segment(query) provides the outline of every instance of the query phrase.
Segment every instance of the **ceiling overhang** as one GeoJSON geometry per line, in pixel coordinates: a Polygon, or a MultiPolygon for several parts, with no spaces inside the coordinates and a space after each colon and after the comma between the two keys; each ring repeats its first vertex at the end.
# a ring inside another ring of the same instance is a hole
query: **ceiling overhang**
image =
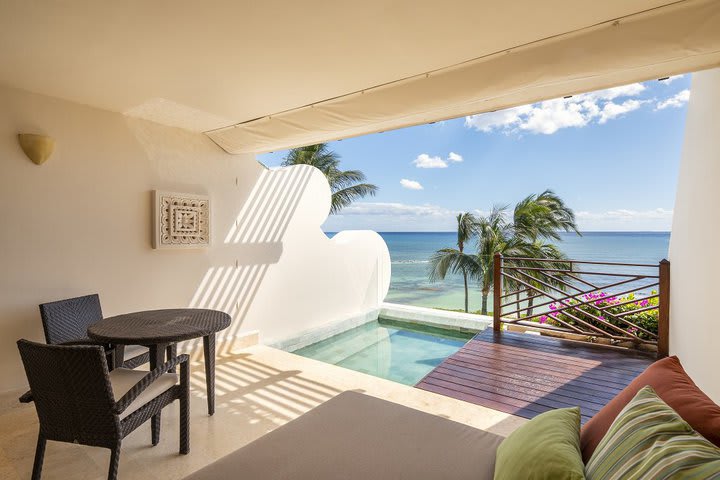
{"type": "Polygon", "coordinates": [[[624,84],[720,66],[720,1],[683,2],[612,20],[580,30],[522,45],[446,68],[257,119],[206,133],[220,146],[231,153],[272,151],[475,114],[624,84]]]}
{"type": "Polygon", "coordinates": [[[525,0],[514,1],[436,0],[338,0],[264,1],[210,0],[205,2],[68,0],[63,2],[4,0],[0,6],[0,84],[190,130],[204,132],[230,153],[269,151],[433,121],[661,76],[717,66],[720,49],[720,3],[716,0],[525,0]]]}

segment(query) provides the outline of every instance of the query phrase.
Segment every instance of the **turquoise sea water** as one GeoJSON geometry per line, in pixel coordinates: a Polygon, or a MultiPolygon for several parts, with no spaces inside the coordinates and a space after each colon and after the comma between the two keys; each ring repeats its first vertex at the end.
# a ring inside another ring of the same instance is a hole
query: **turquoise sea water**
{"type": "MultiPolygon", "coordinates": [[[[444,282],[432,283],[427,280],[428,260],[432,253],[441,248],[455,247],[457,235],[453,232],[404,233],[380,233],[388,245],[392,263],[391,286],[385,301],[420,306],[458,309],[463,307],[464,296],[461,276],[449,276],[444,282]]],[[[585,232],[582,236],[563,234],[559,246],[570,259],[634,263],[656,263],[667,256],[670,234],[666,232],[585,232]]],[[[481,296],[477,287],[473,286],[470,291],[469,300],[471,312],[480,309],[481,296]]]]}
{"type": "Polygon", "coordinates": [[[408,385],[414,385],[436,366],[463,346],[472,335],[445,330],[419,327],[379,319],[365,324],[304,348],[297,350],[293,353],[408,385]]]}

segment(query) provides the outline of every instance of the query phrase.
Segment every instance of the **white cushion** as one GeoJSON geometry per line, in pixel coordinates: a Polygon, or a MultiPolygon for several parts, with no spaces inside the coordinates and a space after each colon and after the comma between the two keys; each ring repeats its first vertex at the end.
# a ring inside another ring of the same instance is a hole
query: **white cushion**
{"type": "MultiPolygon", "coordinates": [[[[139,395],[120,415],[120,419],[123,419],[159,395],[178,383],[178,376],[173,373],[165,373],[158,378],[139,395]]],[[[115,400],[116,402],[149,372],[141,371],[122,368],[116,368],[109,374],[115,400]]]]}
{"type": "Polygon", "coordinates": [[[149,352],[149,349],[146,347],[138,345],[126,345],[124,351],[124,360],[126,361],[135,357],[149,352]]]}

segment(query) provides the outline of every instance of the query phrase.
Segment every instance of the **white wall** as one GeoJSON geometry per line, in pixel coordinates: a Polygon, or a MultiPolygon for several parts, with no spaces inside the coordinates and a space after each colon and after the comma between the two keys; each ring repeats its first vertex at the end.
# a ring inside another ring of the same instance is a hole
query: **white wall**
{"type": "Polygon", "coordinates": [[[0,392],[26,385],[15,342],[18,338],[43,339],[37,304],[98,291],[106,316],[141,309],[191,306],[224,309],[235,317],[226,336],[258,329],[264,341],[286,338],[297,332],[380,306],[389,285],[389,256],[383,240],[374,232],[347,232],[330,241],[319,229],[329,209],[329,188],[321,172],[305,166],[267,171],[249,155],[232,156],[223,152],[205,136],[18,90],[0,88],[0,363],[0,392]],[[212,205],[212,246],[206,250],[158,251],[151,248],[151,191],[155,189],[210,194],[212,205]],[[30,163],[17,144],[16,133],[45,133],[57,139],[56,153],[42,167],[30,163]]]}
{"type": "Polygon", "coordinates": [[[720,237],[720,217],[717,212],[720,201],[720,101],[720,68],[694,74],[686,124],[686,131],[680,170],[670,245],[671,283],[670,349],[672,354],[678,355],[685,368],[698,385],[716,401],[720,403],[720,375],[717,368],[720,339],[720,317],[717,306],[718,292],[720,288],[720,258],[717,254],[720,237]]]}

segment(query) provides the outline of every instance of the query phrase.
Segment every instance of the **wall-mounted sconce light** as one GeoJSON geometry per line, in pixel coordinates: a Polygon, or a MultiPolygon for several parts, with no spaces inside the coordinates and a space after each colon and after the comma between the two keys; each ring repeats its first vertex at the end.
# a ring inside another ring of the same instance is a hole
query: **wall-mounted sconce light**
{"type": "Polygon", "coordinates": [[[54,150],[55,142],[53,138],[45,135],[21,133],[18,136],[19,144],[26,155],[34,164],[41,165],[50,157],[54,150]]]}

